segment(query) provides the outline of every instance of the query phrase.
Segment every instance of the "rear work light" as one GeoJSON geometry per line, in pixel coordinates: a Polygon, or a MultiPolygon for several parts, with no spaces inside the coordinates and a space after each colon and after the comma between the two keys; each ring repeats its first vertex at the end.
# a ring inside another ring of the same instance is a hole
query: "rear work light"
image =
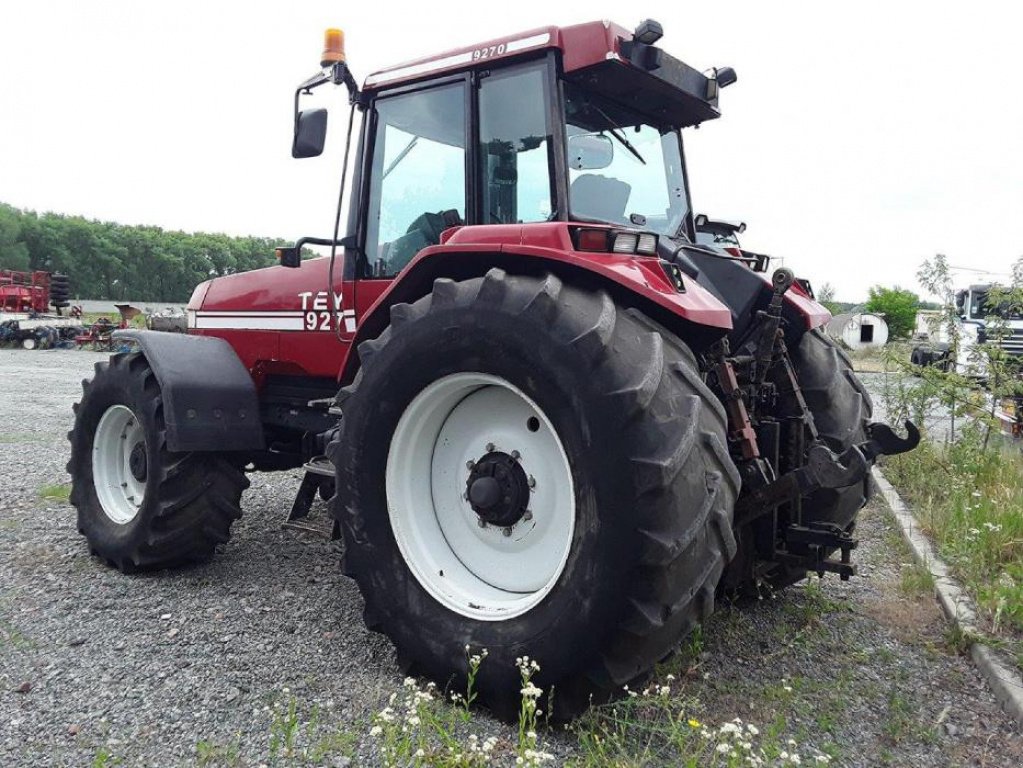
{"type": "Polygon", "coordinates": [[[631,233],[619,233],[614,237],[613,250],[616,253],[635,253],[637,249],[638,235],[631,233]]]}
{"type": "Polygon", "coordinates": [[[628,231],[624,232],[599,229],[579,228],[574,231],[574,241],[577,250],[582,251],[624,254],[635,254],[652,256],[656,254],[657,237],[654,233],[628,231]]]}

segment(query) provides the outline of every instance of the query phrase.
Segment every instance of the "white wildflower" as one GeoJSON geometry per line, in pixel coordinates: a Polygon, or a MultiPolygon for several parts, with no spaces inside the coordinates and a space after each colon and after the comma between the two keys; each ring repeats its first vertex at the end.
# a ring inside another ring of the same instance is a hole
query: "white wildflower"
{"type": "Polygon", "coordinates": [[[536,686],[531,682],[527,682],[524,687],[520,690],[520,694],[524,697],[530,699],[538,699],[542,694],[542,689],[536,686]]]}

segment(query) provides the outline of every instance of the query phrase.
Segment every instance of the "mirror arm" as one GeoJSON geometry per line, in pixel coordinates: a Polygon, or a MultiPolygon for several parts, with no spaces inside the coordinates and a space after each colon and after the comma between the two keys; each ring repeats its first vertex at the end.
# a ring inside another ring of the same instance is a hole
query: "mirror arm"
{"type": "Polygon", "coordinates": [[[336,62],[329,69],[318,72],[300,84],[297,88],[294,95],[294,129],[297,133],[300,101],[302,95],[310,95],[314,89],[328,83],[336,85],[345,85],[349,94],[349,104],[358,104],[361,95],[356,82],[350,70],[344,62],[336,62]]]}

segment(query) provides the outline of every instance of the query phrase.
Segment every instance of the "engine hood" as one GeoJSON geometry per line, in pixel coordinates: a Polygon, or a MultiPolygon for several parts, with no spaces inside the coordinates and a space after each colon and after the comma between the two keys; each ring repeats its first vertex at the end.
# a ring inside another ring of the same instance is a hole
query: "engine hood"
{"type": "MultiPolygon", "coordinates": [[[[327,291],[329,257],[305,260],[298,269],[276,266],[215,278],[201,284],[196,288],[188,305],[189,310],[206,312],[213,311],[257,312],[277,311],[296,312],[330,309],[327,291]]],[[[340,292],[341,261],[335,263],[334,283],[338,288],[333,299],[340,311],[343,301],[340,292]]]]}

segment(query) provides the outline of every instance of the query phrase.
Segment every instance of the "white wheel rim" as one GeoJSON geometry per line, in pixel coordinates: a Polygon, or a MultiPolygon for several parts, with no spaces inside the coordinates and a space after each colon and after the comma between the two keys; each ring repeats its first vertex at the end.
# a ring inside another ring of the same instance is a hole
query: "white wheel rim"
{"type": "Polygon", "coordinates": [[[131,409],[123,405],[113,405],[104,412],[95,431],[92,454],[92,467],[95,490],[103,512],[113,522],[120,525],[127,524],[136,517],[143,502],[147,481],[137,479],[132,471],[130,463],[132,453],[138,445],[144,453],[146,448],[143,427],[131,409]]]}
{"type": "Polygon", "coordinates": [[[521,615],[538,605],[557,583],[570,553],[575,523],[575,498],[571,467],[560,440],[547,416],[529,397],[502,378],[480,373],[457,373],[438,380],[420,392],[403,413],[391,441],[384,478],[391,529],[404,560],[423,588],[444,606],[464,616],[485,621],[502,621],[521,615]],[[465,494],[471,463],[494,451],[514,456],[529,480],[528,512],[510,526],[483,526],[465,494]]]}
{"type": "Polygon", "coordinates": [[[23,339],[22,344],[23,348],[27,350],[32,350],[36,348],[37,343],[35,338],[30,337],[23,339]]]}

